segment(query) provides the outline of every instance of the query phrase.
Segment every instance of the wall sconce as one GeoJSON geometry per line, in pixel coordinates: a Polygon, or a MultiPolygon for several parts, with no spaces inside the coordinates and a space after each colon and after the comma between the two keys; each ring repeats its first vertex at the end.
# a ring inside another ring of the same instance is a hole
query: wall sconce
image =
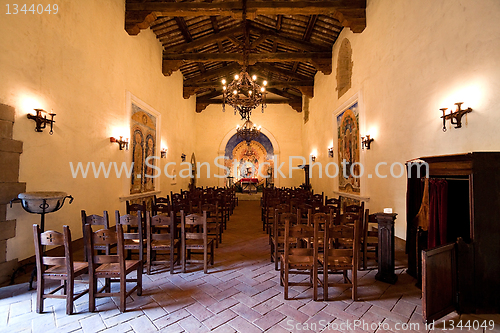
{"type": "Polygon", "coordinates": [[[310,157],[311,161],[314,162],[315,162],[316,158],[316,156],[311,154],[310,157]]]}
{"type": "Polygon", "coordinates": [[[160,157],[162,158],[166,158],[167,154],[167,148],[162,148],[160,153],[160,157]]]}
{"type": "Polygon", "coordinates": [[[56,114],[54,113],[48,113],[51,117],[51,119],[47,119],[47,116],[42,116],[42,112],[47,113],[47,112],[42,109],[33,109],[36,111],[36,115],[27,114],[27,118],[30,119],[34,120],[36,123],[35,131],[38,132],[43,132],[43,129],[45,129],[47,124],[50,124],[50,129],[49,134],[52,135],[53,133],[53,123],[55,122],[53,119],[56,114]]]}
{"type": "Polygon", "coordinates": [[[370,148],[371,142],[375,141],[374,140],[373,138],[370,138],[370,135],[367,135],[362,137],[362,149],[366,148],[368,151],[370,148]]]}
{"type": "Polygon", "coordinates": [[[334,149],[333,147],[329,147],[328,150],[328,156],[329,158],[333,158],[334,156],[334,152],[333,148],[334,149]]]}
{"type": "Polygon", "coordinates": [[[119,149],[122,150],[124,149],[122,148],[126,148],[127,151],[128,149],[128,142],[129,144],[128,138],[123,139],[122,135],[121,137],[120,135],[120,139],[117,139],[113,137],[110,137],[110,142],[115,142],[119,144],[119,149]]]}
{"type": "Polygon", "coordinates": [[[439,109],[443,112],[443,116],[440,117],[443,119],[443,132],[446,132],[446,120],[450,119],[452,125],[455,125],[455,128],[461,128],[462,126],[461,120],[463,116],[472,111],[473,110],[469,107],[466,109],[462,109],[461,106],[464,103],[462,102],[454,104],[458,107],[455,111],[450,110],[450,114],[446,114],[446,110],[449,108],[443,108],[439,109]]]}
{"type": "Polygon", "coordinates": [[[184,162],[186,161],[186,156],[183,152],[181,155],[181,161],[184,162]]]}

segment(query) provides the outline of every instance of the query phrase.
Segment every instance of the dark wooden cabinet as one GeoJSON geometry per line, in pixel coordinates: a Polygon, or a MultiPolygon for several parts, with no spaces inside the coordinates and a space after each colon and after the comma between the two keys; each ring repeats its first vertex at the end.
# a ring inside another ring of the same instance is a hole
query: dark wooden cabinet
{"type": "Polygon", "coordinates": [[[446,244],[431,249],[424,246],[426,242],[421,240],[414,221],[415,210],[410,207],[418,207],[418,200],[422,200],[422,195],[411,195],[422,190],[411,187],[420,186],[418,182],[408,180],[407,211],[407,250],[409,258],[409,274],[422,278],[422,287],[424,318],[429,321],[439,318],[454,310],[463,313],[500,313],[500,152],[474,152],[467,154],[423,157],[418,161],[428,163],[428,172],[422,172],[421,177],[439,178],[447,181],[448,186],[446,210],[447,216],[446,244]],[[420,255],[418,244],[423,251],[420,255]],[[422,267],[422,276],[418,267],[422,267]]]}

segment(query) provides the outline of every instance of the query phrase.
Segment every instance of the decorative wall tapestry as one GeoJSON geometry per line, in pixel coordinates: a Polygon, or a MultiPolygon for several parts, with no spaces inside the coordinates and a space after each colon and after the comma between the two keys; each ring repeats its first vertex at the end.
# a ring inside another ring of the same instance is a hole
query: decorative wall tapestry
{"type": "Polygon", "coordinates": [[[248,145],[244,140],[237,138],[236,134],[232,136],[226,145],[225,152],[225,156],[229,158],[225,162],[225,166],[229,168],[230,172],[229,176],[233,177],[233,181],[237,182],[243,178],[257,178],[259,186],[265,182],[264,176],[268,175],[272,178],[272,171],[274,167],[274,163],[273,159],[274,155],[274,151],[272,143],[266,135],[261,133],[261,134],[256,140],[252,140],[248,145]],[[265,162],[270,164],[262,164],[265,162]],[[259,172],[259,167],[261,168],[260,173],[259,172]]]}
{"type": "Polygon", "coordinates": [[[349,193],[360,194],[360,169],[359,165],[360,161],[360,145],[359,122],[359,118],[358,101],[355,101],[337,115],[338,143],[338,153],[340,174],[339,177],[339,191],[349,193]],[[341,163],[345,160],[345,163],[341,163]]]}
{"type": "MultiPolygon", "coordinates": [[[[155,156],[157,139],[156,134],[157,118],[149,112],[132,100],[131,103],[131,135],[133,171],[131,181],[130,194],[134,194],[148,192],[155,190],[154,178],[148,178],[146,175],[152,176],[154,171],[152,167],[148,167],[145,162],[148,157],[155,156]]],[[[156,159],[149,159],[149,164],[156,165],[156,159]]]]}

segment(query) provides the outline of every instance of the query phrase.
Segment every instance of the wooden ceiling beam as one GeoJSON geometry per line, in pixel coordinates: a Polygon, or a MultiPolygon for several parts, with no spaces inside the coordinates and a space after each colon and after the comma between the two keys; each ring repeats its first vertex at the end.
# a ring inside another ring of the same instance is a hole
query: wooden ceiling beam
{"type": "Polygon", "coordinates": [[[232,28],[224,30],[208,36],[196,39],[189,43],[185,43],[176,45],[165,49],[165,52],[175,53],[180,51],[187,52],[192,51],[207,45],[221,41],[237,33],[242,33],[242,25],[240,24],[232,28]]]}
{"type": "MultiPolygon", "coordinates": [[[[314,86],[314,80],[302,80],[300,81],[268,81],[267,87],[282,88],[287,87],[291,88],[295,88],[299,86],[314,86]]],[[[196,82],[183,86],[189,88],[204,88],[204,89],[217,87],[218,82],[196,82]]],[[[222,84],[219,85],[222,86],[222,84]]],[[[252,72],[253,75],[253,71],[252,72]]]]}
{"type": "MultiPolygon", "coordinates": [[[[158,17],[183,17],[206,16],[230,16],[241,20],[243,16],[242,1],[232,1],[212,3],[196,2],[136,2],[126,1],[125,27],[128,33],[132,35],[136,34],[142,29],[148,28],[153,21],[158,17]]],[[[349,27],[353,32],[358,33],[363,31],[366,26],[366,0],[360,0],[300,1],[254,1],[247,1],[247,13],[248,17],[255,17],[259,15],[327,15],[332,14],[339,20],[344,27],[349,27]]]]}
{"type": "Polygon", "coordinates": [[[250,30],[259,34],[268,36],[267,38],[274,41],[274,42],[278,42],[284,45],[294,47],[300,50],[307,51],[316,52],[320,51],[321,52],[326,52],[331,51],[331,48],[311,43],[307,41],[303,40],[295,39],[291,38],[271,29],[266,28],[261,26],[257,26],[251,23],[250,30]]]}
{"type": "Polygon", "coordinates": [[[259,63],[251,67],[251,71],[252,70],[254,69],[262,73],[266,73],[268,72],[283,76],[291,79],[292,80],[297,80],[301,81],[306,80],[310,80],[310,78],[309,77],[286,70],[279,68],[270,64],[264,63],[259,63]]]}
{"type": "Polygon", "coordinates": [[[235,63],[228,66],[223,67],[215,70],[209,70],[202,74],[192,78],[184,80],[184,85],[188,86],[188,85],[206,80],[210,80],[215,78],[227,76],[234,72],[238,72],[238,74],[241,69],[241,66],[235,63]]]}
{"type": "MultiPolygon", "coordinates": [[[[302,112],[302,99],[300,98],[291,100],[289,99],[266,99],[266,104],[270,105],[287,104],[291,107],[298,112],[302,112]]],[[[208,105],[214,104],[215,105],[222,105],[222,99],[208,99],[200,97],[196,99],[196,113],[200,113],[208,107],[208,105]]]]}
{"type": "MultiPolygon", "coordinates": [[[[251,16],[256,15],[309,15],[330,14],[339,11],[357,10],[366,8],[366,0],[341,0],[319,1],[308,0],[310,1],[247,1],[247,15],[251,16]]],[[[212,3],[196,2],[126,2],[126,12],[140,11],[147,12],[156,12],[158,16],[181,17],[204,16],[231,16],[237,18],[242,18],[243,14],[242,5],[242,1],[227,1],[223,2],[212,3]]]]}
{"type": "MultiPolygon", "coordinates": [[[[259,62],[271,62],[294,61],[306,61],[311,62],[317,59],[329,59],[331,62],[332,56],[331,52],[278,52],[276,53],[253,53],[248,56],[249,63],[252,64],[259,62]]],[[[239,53],[169,53],[163,52],[163,61],[190,61],[201,62],[224,61],[235,61],[241,63],[243,62],[243,54],[239,53]]]]}

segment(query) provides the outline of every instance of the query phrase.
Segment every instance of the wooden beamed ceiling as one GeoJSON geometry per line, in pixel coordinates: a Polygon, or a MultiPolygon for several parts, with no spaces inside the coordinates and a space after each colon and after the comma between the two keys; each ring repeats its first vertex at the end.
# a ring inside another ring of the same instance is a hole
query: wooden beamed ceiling
{"type": "Polygon", "coordinates": [[[178,70],[182,71],[184,78],[184,99],[196,95],[196,111],[200,112],[211,104],[221,104],[222,86],[220,82],[223,77],[229,80],[240,71],[243,63],[243,51],[246,34],[250,39],[250,48],[248,72],[268,81],[268,104],[289,104],[295,111],[302,112],[302,95],[312,97],[314,89],[314,77],[318,70],[327,76],[332,73],[332,47],[343,27],[348,27],[355,33],[361,33],[366,25],[366,0],[358,0],[258,1],[246,0],[247,25],[243,21],[243,1],[207,0],[157,0],[153,1],[135,0],[126,0],[125,30],[131,35],[136,35],[143,29],[151,28],[163,46],[163,74],[167,76],[178,70]]]}

